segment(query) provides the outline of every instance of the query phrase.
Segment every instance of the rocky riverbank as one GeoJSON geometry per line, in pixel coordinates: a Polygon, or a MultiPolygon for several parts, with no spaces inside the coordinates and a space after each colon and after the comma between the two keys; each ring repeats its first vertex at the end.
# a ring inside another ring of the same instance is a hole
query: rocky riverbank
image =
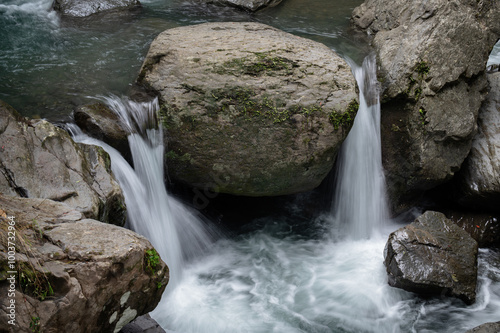
{"type": "Polygon", "coordinates": [[[122,193],[111,172],[108,155],[101,148],[75,143],[66,132],[43,120],[32,120],[21,117],[7,104],[0,102],[0,163],[2,175],[0,179],[0,285],[1,301],[0,332],[116,332],[137,316],[153,310],[159,301],[168,281],[168,269],[148,240],[122,227],[126,218],[126,210],[122,193]],[[14,303],[14,311],[7,310],[14,303]]]}

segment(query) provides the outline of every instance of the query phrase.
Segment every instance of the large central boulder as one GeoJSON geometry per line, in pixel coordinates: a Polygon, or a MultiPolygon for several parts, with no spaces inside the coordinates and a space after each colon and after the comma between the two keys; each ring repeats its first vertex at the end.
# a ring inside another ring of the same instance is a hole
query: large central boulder
{"type": "Polygon", "coordinates": [[[412,200],[423,192],[451,179],[468,154],[477,128],[476,122],[479,108],[487,90],[485,70],[489,54],[500,35],[500,1],[438,0],[420,1],[392,0],[368,0],[353,11],[353,22],[373,36],[373,45],[376,51],[379,68],[378,75],[383,87],[382,106],[382,134],[384,161],[392,201],[395,205],[412,200]]]}
{"type": "Polygon", "coordinates": [[[231,194],[251,196],[269,196],[290,194],[308,190],[318,186],[332,168],[336,154],[351,126],[357,110],[356,84],[348,64],[335,53],[324,45],[292,35],[266,25],[255,23],[209,23],[164,31],[153,41],[137,81],[159,95],[161,106],[160,117],[166,132],[168,176],[192,186],[231,194]]]}

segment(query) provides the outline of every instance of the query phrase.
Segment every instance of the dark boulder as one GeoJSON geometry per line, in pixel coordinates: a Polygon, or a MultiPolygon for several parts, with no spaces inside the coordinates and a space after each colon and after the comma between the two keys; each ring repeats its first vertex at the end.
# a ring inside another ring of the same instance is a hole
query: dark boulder
{"type": "Polygon", "coordinates": [[[75,123],[87,134],[92,137],[100,140],[108,144],[119,151],[123,156],[130,157],[130,150],[128,142],[128,130],[123,126],[119,116],[103,103],[94,103],[96,104],[83,105],[76,108],[73,114],[75,123]]]}
{"type": "Polygon", "coordinates": [[[468,304],[474,303],[476,295],[478,246],[476,241],[441,213],[429,211],[419,217],[412,223],[392,233],[389,237],[384,253],[389,285],[428,296],[451,296],[459,298],[468,304]]]}

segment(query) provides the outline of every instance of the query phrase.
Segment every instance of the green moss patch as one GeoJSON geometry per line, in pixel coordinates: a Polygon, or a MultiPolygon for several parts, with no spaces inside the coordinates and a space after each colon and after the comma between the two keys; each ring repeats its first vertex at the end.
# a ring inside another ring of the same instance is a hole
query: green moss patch
{"type": "Polygon", "coordinates": [[[236,76],[243,75],[257,76],[264,75],[290,75],[293,68],[298,67],[298,64],[294,61],[280,56],[272,55],[273,51],[267,52],[252,52],[248,57],[234,58],[214,67],[214,72],[221,75],[227,74],[236,76]]]}
{"type": "Polygon", "coordinates": [[[159,270],[160,262],[160,257],[156,250],[153,248],[146,250],[144,256],[144,263],[145,271],[150,275],[155,275],[158,270],[159,270]]]}
{"type": "Polygon", "coordinates": [[[340,113],[335,110],[332,111],[329,116],[329,119],[335,130],[336,130],[340,127],[351,127],[354,121],[354,119],[358,111],[359,107],[359,103],[353,99],[349,104],[345,112],[344,113],[340,113]]]}
{"type": "Polygon", "coordinates": [[[295,114],[301,114],[305,116],[309,116],[316,112],[322,111],[321,105],[303,106],[297,105],[287,108],[286,103],[283,99],[265,94],[260,96],[254,91],[248,88],[240,87],[236,86],[227,88],[215,89],[205,94],[202,101],[199,101],[201,105],[205,107],[209,115],[215,116],[220,113],[233,113],[233,115],[241,115],[249,119],[270,119],[274,123],[280,123],[289,120],[295,114]]]}

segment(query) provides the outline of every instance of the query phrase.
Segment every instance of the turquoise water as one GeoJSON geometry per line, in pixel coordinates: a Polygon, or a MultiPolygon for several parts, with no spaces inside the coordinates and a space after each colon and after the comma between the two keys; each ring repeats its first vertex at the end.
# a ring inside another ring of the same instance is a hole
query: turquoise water
{"type": "Polygon", "coordinates": [[[134,82],[151,41],[162,31],[169,28],[212,21],[258,21],[323,43],[354,59],[361,60],[364,56],[362,45],[349,32],[349,17],[352,10],[361,0],[318,0],[314,1],[298,0],[287,0],[280,6],[252,14],[229,8],[214,6],[203,6],[195,2],[177,0],[169,1],[142,1],[142,8],[117,15],[101,14],[82,19],[62,19],[51,8],[52,0],[6,0],[0,6],[0,98],[13,106],[23,115],[53,119],[70,114],[75,106],[87,102],[89,96],[115,94],[119,95],[126,94],[134,82]]]}

